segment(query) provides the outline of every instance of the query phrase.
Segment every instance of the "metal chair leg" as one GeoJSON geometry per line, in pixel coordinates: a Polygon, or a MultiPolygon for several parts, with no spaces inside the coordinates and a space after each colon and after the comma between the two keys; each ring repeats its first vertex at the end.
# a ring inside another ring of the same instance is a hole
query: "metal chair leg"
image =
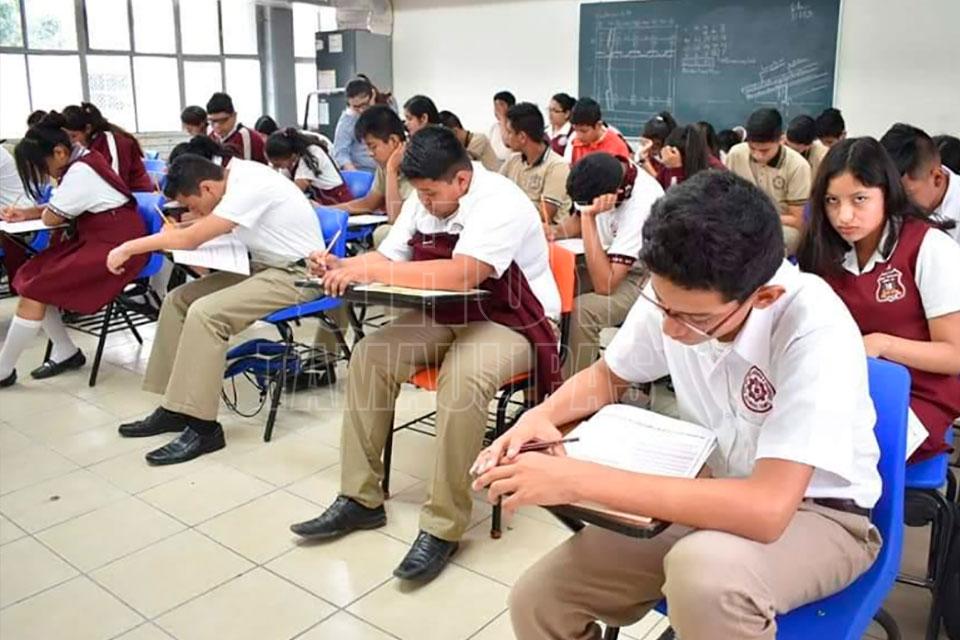
{"type": "MultiPolygon", "coordinates": [[[[505,432],[506,428],[506,413],[513,389],[501,391],[497,400],[496,418],[495,423],[494,437],[497,438],[505,432]]],[[[494,539],[499,539],[502,535],[502,501],[498,499],[497,503],[493,506],[491,524],[490,536],[494,539]]]]}
{"type": "Polygon", "coordinates": [[[618,640],[620,628],[618,627],[607,626],[603,635],[603,640],[618,640]]]}
{"type": "Polygon", "coordinates": [[[383,462],[384,472],[381,484],[385,499],[389,497],[389,486],[392,456],[392,450],[394,434],[394,430],[392,425],[388,431],[383,453],[383,462]]]}
{"type": "Polygon", "coordinates": [[[89,387],[95,387],[107,336],[109,325],[115,311],[115,301],[111,301],[108,305],[104,313],[104,319],[99,334],[97,347],[88,383],[89,387]]]}
{"type": "Polygon", "coordinates": [[[928,494],[937,505],[937,514],[931,538],[931,551],[933,555],[931,566],[932,592],[932,599],[927,628],[926,636],[927,640],[938,640],[942,619],[944,586],[947,572],[947,563],[955,528],[955,505],[936,490],[928,494]]]}
{"type": "Polygon", "coordinates": [[[883,628],[887,637],[887,640],[901,640],[901,635],[896,621],[885,609],[881,608],[874,616],[874,621],[883,628]]]}
{"type": "Polygon", "coordinates": [[[120,312],[127,325],[128,328],[133,334],[138,343],[142,345],[143,344],[143,340],[129,316],[128,310],[124,307],[122,303],[119,303],[118,306],[120,312]]]}
{"type": "Polygon", "coordinates": [[[281,400],[281,396],[285,387],[287,367],[287,359],[293,343],[293,333],[289,326],[282,322],[275,325],[281,336],[284,348],[281,358],[281,366],[279,372],[276,372],[272,379],[271,383],[273,387],[271,395],[271,402],[266,424],[263,438],[264,442],[268,442],[272,439],[272,435],[278,410],[281,400]]]}

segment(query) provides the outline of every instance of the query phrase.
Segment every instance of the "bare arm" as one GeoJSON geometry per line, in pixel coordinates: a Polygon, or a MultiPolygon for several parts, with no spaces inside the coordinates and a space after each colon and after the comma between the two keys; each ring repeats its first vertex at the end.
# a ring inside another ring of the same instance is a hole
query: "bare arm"
{"type": "Polygon", "coordinates": [[[781,214],[781,221],[783,225],[789,226],[802,231],[804,224],[804,217],[803,212],[805,203],[801,204],[788,204],[781,214]]]}
{"type": "Polygon", "coordinates": [[[611,262],[601,243],[594,215],[583,215],[581,225],[588,271],[595,292],[601,295],[610,295],[620,284],[629,272],[630,266],[611,262]]]}
{"type": "Polygon", "coordinates": [[[114,273],[121,273],[126,262],[133,256],[159,251],[180,250],[191,250],[208,241],[232,231],[237,224],[215,215],[206,215],[189,226],[181,227],[165,226],[160,233],[144,236],[128,241],[113,249],[108,256],[107,261],[108,269],[114,273]]]}
{"type": "Polygon", "coordinates": [[[49,208],[44,208],[40,217],[45,226],[54,227],[67,223],[68,219],[61,216],[55,213],[49,208]]]}
{"type": "Polygon", "coordinates": [[[578,215],[570,215],[556,225],[552,225],[549,230],[551,233],[547,235],[549,239],[560,239],[581,237],[581,217],[578,215]]]}
{"type": "Polygon", "coordinates": [[[886,334],[871,334],[864,337],[868,355],[878,356],[923,371],[953,376],[960,375],[960,311],[928,320],[931,337],[930,341],[911,340],[886,334]]]}
{"type": "Polygon", "coordinates": [[[345,210],[351,214],[361,214],[379,210],[383,208],[384,202],[384,195],[371,192],[364,197],[352,200],[345,203],[336,205],[336,208],[345,210]]]}

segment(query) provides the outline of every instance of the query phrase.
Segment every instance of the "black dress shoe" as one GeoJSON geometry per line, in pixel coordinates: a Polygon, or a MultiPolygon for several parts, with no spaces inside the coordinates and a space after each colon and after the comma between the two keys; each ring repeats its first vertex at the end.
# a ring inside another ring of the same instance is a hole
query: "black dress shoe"
{"type": "Polygon", "coordinates": [[[50,359],[46,360],[42,365],[31,372],[31,377],[35,379],[45,379],[53,377],[67,371],[82,368],[86,363],[86,359],[81,350],[79,348],[72,356],[58,363],[50,359]]]}
{"type": "Polygon", "coordinates": [[[8,376],[0,381],[0,388],[6,388],[12,386],[16,383],[17,379],[17,373],[14,368],[8,376]]]}
{"type": "Polygon", "coordinates": [[[290,530],[300,536],[312,539],[328,539],[344,535],[353,531],[379,528],[386,524],[386,515],[383,506],[371,509],[364,506],[352,499],[345,496],[338,496],[332,505],[321,515],[311,520],[291,525],[290,530]]]}
{"type": "Polygon", "coordinates": [[[122,437],[145,437],[165,433],[179,433],[188,427],[191,417],[158,407],[153,413],[141,420],[129,423],[121,424],[118,430],[122,437]]]}
{"type": "Polygon", "coordinates": [[[421,531],[407,554],[393,573],[398,579],[428,581],[436,577],[446,565],[459,547],[459,542],[443,540],[426,532],[421,531]]]}
{"type": "Polygon", "coordinates": [[[216,428],[208,434],[202,434],[188,426],[179,437],[166,445],[145,455],[147,462],[153,465],[165,465],[181,463],[191,460],[201,455],[221,449],[225,447],[225,441],[222,427],[216,422],[216,428]]]}

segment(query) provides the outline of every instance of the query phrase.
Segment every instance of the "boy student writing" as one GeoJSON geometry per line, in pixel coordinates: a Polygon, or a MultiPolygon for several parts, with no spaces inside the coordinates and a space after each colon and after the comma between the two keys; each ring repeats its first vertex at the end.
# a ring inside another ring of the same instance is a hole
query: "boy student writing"
{"type": "Polygon", "coordinates": [[[603,122],[600,105],[594,99],[585,97],[579,99],[572,109],[570,121],[576,135],[567,148],[568,158],[572,165],[588,154],[602,151],[618,157],[630,157],[632,152],[620,133],[613,130],[603,122]]]}
{"type": "Polygon", "coordinates": [[[598,620],[624,626],[640,618],[665,595],[673,628],[682,640],[774,640],[776,615],[843,589],[873,564],[881,542],[868,516],[881,492],[874,410],[869,394],[865,352],[856,326],[842,302],[821,279],[801,272],[785,261],[779,214],[759,188],[728,172],[707,171],[669,190],[655,205],[644,227],[640,259],[651,272],[650,282],[601,360],[571,379],[480,454],[473,468],[476,489],[487,488],[490,501],[503,497],[503,508],[588,502],[673,523],[665,532],[642,541],[589,526],[546,555],[519,579],[510,596],[510,614],[518,640],[600,639],[598,620]],[[685,479],[638,474],[566,457],[562,452],[517,454],[523,443],[560,439],[558,426],[578,420],[619,399],[630,383],[653,381],[668,374],[673,378],[681,417],[717,432],[717,446],[707,463],[710,476],[685,479]]]}
{"type": "Polygon", "coordinates": [[[491,145],[498,159],[501,163],[507,159],[511,152],[504,142],[506,114],[510,107],[516,105],[516,98],[510,91],[499,91],[493,96],[494,113],[496,121],[490,128],[488,135],[491,145]]]}
{"type": "Polygon", "coordinates": [[[209,125],[207,113],[203,107],[196,105],[186,106],[181,113],[180,118],[183,131],[192,137],[197,136],[208,136],[209,125]]]}
{"type": "Polygon", "coordinates": [[[816,137],[816,127],[814,119],[808,115],[799,115],[791,120],[783,137],[782,143],[802,155],[809,162],[811,169],[811,176],[815,177],[821,163],[830,149],[816,137]]]}
{"type": "Polygon", "coordinates": [[[486,170],[497,171],[502,163],[495,153],[487,136],[481,133],[466,131],[457,115],[449,111],[440,111],[439,116],[439,123],[453,131],[457,138],[466,149],[471,160],[481,162],[486,170]]]}
{"type": "Polygon", "coordinates": [[[762,108],[752,112],[746,123],[747,139],[730,150],[725,162],[728,169],[757,186],[774,202],[780,212],[787,255],[794,255],[799,244],[804,223],[803,210],[809,197],[811,182],[811,169],[809,163],[798,153],[782,143],[782,117],[776,109],[762,108]]]}
{"type": "Polygon", "coordinates": [[[217,92],[212,95],[206,106],[212,137],[223,146],[232,150],[237,158],[244,160],[252,160],[266,165],[267,161],[264,149],[265,144],[262,136],[257,132],[246,127],[239,121],[231,98],[227,93],[217,92]]]}
{"type": "Polygon", "coordinates": [[[508,110],[507,115],[505,144],[515,152],[503,165],[499,172],[518,185],[541,212],[545,222],[555,222],[570,214],[571,201],[567,191],[567,179],[570,173],[570,168],[563,158],[551,149],[544,135],[544,119],[538,107],[531,103],[519,103],[508,110]]]}
{"type": "Polygon", "coordinates": [[[911,420],[918,420],[930,435],[910,460],[921,460],[948,450],[943,435],[960,412],[960,290],[955,277],[960,273],[960,246],[939,230],[956,223],[939,221],[910,201],[899,179],[895,165],[879,143],[872,138],[845,139],[834,145],[823,164],[813,191],[810,230],[798,257],[801,268],[824,277],[846,304],[863,333],[867,354],[904,364],[911,372],[911,420]]]}
{"type": "Polygon", "coordinates": [[[357,121],[366,110],[375,104],[376,98],[376,92],[372,84],[366,79],[354,79],[349,82],[345,89],[348,107],[340,114],[335,130],[332,155],[342,170],[356,170],[375,171],[378,165],[361,139],[356,136],[357,121]]]}
{"type": "Polygon", "coordinates": [[[833,108],[825,108],[817,117],[815,121],[817,138],[828,148],[835,144],[846,137],[845,122],[840,110],[833,108]]]}
{"type": "Polygon", "coordinates": [[[439,305],[434,312],[411,311],[364,339],[354,348],[348,381],[341,446],[341,496],[318,518],[291,526],[299,536],[329,538],[385,525],[382,452],[394,419],[394,403],[402,384],[423,367],[439,366],[437,409],[437,458],[420,519],[420,534],[393,574],[404,579],[430,580],[448,563],[467,527],[472,506],[468,469],[482,446],[488,404],[506,379],[533,370],[539,395],[550,391],[559,381],[557,338],[552,324],[559,316],[559,294],[549,266],[547,245],[535,207],[515,184],[471,161],[465,150],[450,130],[432,125],[411,136],[400,167],[417,190],[418,197],[406,200],[400,217],[378,250],[341,261],[315,254],[311,257],[329,295],[341,294],[350,283],[379,282],[409,287],[466,290],[483,286],[493,295],[478,304],[439,305]]]}
{"type": "Polygon", "coordinates": [[[180,463],[225,446],[222,426],[216,421],[228,340],[272,311],[303,302],[313,295],[294,284],[306,276],[305,257],[324,243],[314,209],[294,183],[265,165],[235,157],[226,168],[199,156],[184,153],[169,166],[165,195],[187,207],[197,220],[188,227],[165,227],[162,232],[120,244],[107,255],[106,266],[115,274],[135,273],[128,261],[149,252],[194,248],[207,241],[230,234],[245,245],[251,256],[251,276],[222,271],[179,286],[164,298],[143,386],[145,390],[164,395],[158,408],[146,418],[119,426],[123,437],[143,437],[169,432],[180,435],[167,445],[146,454],[147,462],[158,465],[180,463]]]}
{"type": "Polygon", "coordinates": [[[901,177],[901,181],[910,198],[926,212],[945,220],[953,221],[954,225],[947,232],[960,244],[960,176],[942,164],[939,151],[931,138],[922,129],[898,122],[885,133],[880,142],[892,158],[901,177]]]}
{"type": "Polygon", "coordinates": [[[73,105],[65,107],[62,114],[65,122],[65,129],[73,142],[98,152],[105,158],[112,169],[123,181],[131,191],[142,192],[154,191],[155,186],[145,168],[143,161],[143,152],[138,140],[130,133],[106,120],[97,107],[89,103],[81,103],[80,106],[73,105]]]}

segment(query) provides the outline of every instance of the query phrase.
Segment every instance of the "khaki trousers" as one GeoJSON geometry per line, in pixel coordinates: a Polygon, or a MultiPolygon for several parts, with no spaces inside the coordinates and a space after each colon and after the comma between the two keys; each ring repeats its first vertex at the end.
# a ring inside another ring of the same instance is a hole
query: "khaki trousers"
{"type": "Polygon", "coordinates": [[[640,541],[590,525],[563,543],[526,571],[510,594],[510,613],[517,640],[600,640],[599,621],[621,627],[637,621],[666,595],[671,625],[682,640],[774,640],[776,633],[775,616],[840,591],[870,567],[880,548],[880,536],[867,518],[804,502],[780,539],[767,545],[727,533],[673,526],[654,538],[640,541]]]}
{"type": "Polygon", "coordinates": [[[370,508],[380,506],[384,500],[381,484],[384,470],[381,458],[388,433],[394,426],[394,405],[402,384],[417,371],[429,365],[439,364],[436,423],[437,457],[431,472],[427,501],[421,510],[420,529],[445,540],[456,541],[462,536],[468,523],[472,506],[469,469],[481,449],[487,418],[488,405],[501,385],[513,376],[531,370],[533,362],[533,350],[528,340],[518,332],[493,322],[473,322],[459,326],[439,325],[420,311],[403,314],[389,325],[367,336],[354,347],[348,379],[341,445],[341,493],[370,508]]]}
{"type": "Polygon", "coordinates": [[[315,292],[294,286],[295,281],[306,276],[305,267],[293,267],[288,269],[264,268],[250,276],[221,272],[211,274],[177,287],[164,298],[143,386],[144,390],[164,395],[161,404],[163,408],[205,420],[216,420],[229,339],[251,326],[255,322],[274,311],[315,298],[315,292]]]}

